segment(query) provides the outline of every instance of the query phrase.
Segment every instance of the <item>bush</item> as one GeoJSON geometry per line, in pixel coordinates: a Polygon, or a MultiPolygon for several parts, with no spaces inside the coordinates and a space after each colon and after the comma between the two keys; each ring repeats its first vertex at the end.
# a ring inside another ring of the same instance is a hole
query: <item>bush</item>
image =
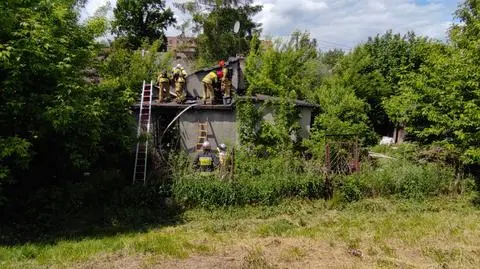
{"type": "MultiPolygon", "coordinates": [[[[271,205],[292,197],[310,199],[327,198],[328,191],[325,182],[325,176],[322,171],[322,163],[315,160],[306,160],[289,151],[285,151],[274,157],[257,157],[247,152],[238,152],[236,158],[234,182],[222,181],[214,174],[209,177],[203,177],[193,171],[186,156],[176,158],[173,188],[172,193],[177,202],[188,207],[209,207],[254,204],[271,205]]],[[[409,147],[398,152],[398,158],[403,155],[404,159],[380,159],[374,163],[368,162],[363,162],[361,172],[346,176],[338,176],[332,179],[335,192],[334,198],[340,202],[350,202],[373,197],[387,197],[392,196],[409,199],[423,199],[429,197],[444,195],[453,195],[465,192],[471,192],[474,188],[474,182],[470,178],[458,180],[452,167],[435,163],[417,163],[406,157],[413,150],[409,147]]]]}
{"type": "MultiPolygon", "coordinates": [[[[199,206],[204,207],[255,204],[264,204],[268,205],[275,204],[286,198],[297,197],[311,199],[324,197],[324,180],[323,175],[311,170],[302,159],[289,153],[280,154],[276,157],[264,158],[252,157],[245,153],[239,153],[236,160],[236,174],[233,182],[221,181],[214,174],[210,177],[203,177],[193,172],[175,172],[178,176],[173,185],[173,193],[176,201],[188,207],[199,206]]],[[[185,167],[180,164],[176,167],[185,167]]],[[[178,159],[184,161],[183,157],[178,159]]]]}
{"type": "Polygon", "coordinates": [[[17,197],[11,197],[11,201],[5,206],[0,209],[0,214],[6,218],[0,219],[0,243],[10,244],[32,240],[48,240],[60,237],[74,237],[83,235],[115,232],[134,229],[142,229],[147,225],[152,225],[172,221],[180,212],[176,207],[165,204],[167,197],[171,197],[171,186],[149,185],[132,185],[130,179],[124,179],[120,173],[98,173],[80,182],[72,182],[57,186],[51,186],[29,191],[17,197]]]}
{"type": "Polygon", "coordinates": [[[368,197],[389,196],[398,196],[404,198],[421,199],[434,196],[449,194],[456,194],[473,190],[473,181],[470,179],[456,180],[455,172],[453,168],[435,163],[416,164],[406,160],[382,160],[377,168],[370,165],[363,165],[361,173],[356,174],[336,179],[337,191],[345,201],[353,201],[368,197]]]}

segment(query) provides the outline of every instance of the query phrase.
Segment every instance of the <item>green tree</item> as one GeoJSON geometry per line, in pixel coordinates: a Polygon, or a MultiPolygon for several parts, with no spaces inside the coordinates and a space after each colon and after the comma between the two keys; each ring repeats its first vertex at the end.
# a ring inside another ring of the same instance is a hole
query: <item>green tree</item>
{"type": "Polygon", "coordinates": [[[262,10],[262,6],[258,5],[252,5],[253,0],[222,0],[218,1],[210,0],[196,0],[198,1],[178,5],[182,10],[191,14],[193,23],[193,31],[200,34],[197,36],[198,66],[205,66],[216,62],[221,59],[227,59],[238,54],[247,54],[249,50],[249,39],[255,34],[259,34],[261,25],[253,21],[253,17],[262,10]],[[238,33],[234,33],[234,25],[236,21],[240,21],[240,27],[238,33]]]}
{"type": "Polygon", "coordinates": [[[410,74],[401,83],[402,90],[400,95],[384,102],[390,117],[397,122],[404,123],[412,138],[426,145],[433,144],[440,145],[454,155],[457,160],[465,164],[480,164],[480,68],[479,46],[480,34],[479,28],[480,22],[480,1],[465,1],[456,12],[457,17],[460,23],[452,27],[451,34],[452,45],[439,44],[432,44],[424,49],[429,57],[421,66],[419,72],[410,74]]]}
{"type": "Polygon", "coordinates": [[[63,181],[88,169],[106,168],[118,161],[118,156],[128,151],[134,128],[128,107],[134,102],[131,95],[113,91],[107,85],[95,85],[87,76],[97,65],[97,55],[101,48],[95,39],[104,33],[106,22],[97,17],[83,24],[79,23],[78,2],[73,0],[49,1],[5,1],[0,3],[0,16],[3,25],[0,31],[0,129],[0,179],[9,178],[13,182],[22,182],[22,186],[48,184],[63,181]],[[21,171],[28,167],[28,171],[21,171]]]}
{"type": "Polygon", "coordinates": [[[112,23],[113,30],[112,32],[120,37],[126,44],[128,48],[133,49],[139,48],[143,42],[147,42],[151,44],[156,40],[162,41],[160,49],[162,50],[166,50],[167,42],[165,34],[167,27],[172,25],[177,22],[171,9],[167,8],[164,0],[118,0],[114,12],[114,19],[112,23]]]}
{"type": "Polygon", "coordinates": [[[334,50],[329,50],[321,53],[321,58],[323,63],[328,66],[329,70],[333,70],[342,59],[344,57],[345,53],[343,50],[339,49],[332,49],[334,50]]]}
{"type": "Polygon", "coordinates": [[[358,97],[366,101],[370,106],[368,113],[371,123],[377,132],[383,134],[388,134],[389,130],[394,128],[386,113],[382,104],[382,101],[400,93],[400,83],[407,74],[418,71],[421,65],[425,60],[426,56],[422,46],[429,42],[426,38],[418,37],[413,33],[409,33],[403,36],[388,31],[383,35],[378,35],[372,38],[369,38],[367,42],[356,47],[353,52],[342,59],[335,69],[335,75],[341,78],[338,81],[345,87],[353,88],[358,97]]]}
{"type": "MultiPolygon", "coordinates": [[[[321,61],[318,53],[316,41],[310,37],[309,33],[294,32],[287,42],[277,41],[274,46],[263,48],[257,45],[251,45],[257,49],[252,49],[249,54],[246,61],[246,79],[248,83],[248,90],[249,94],[254,94],[258,93],[283,97],[287,97],[292,94],[300,99],[314,101],[314,91],[322,84],[322,79],[326,73],[326,68],[321,61]]],[[[254,37],[252,44],[256,43],[258,39],[254,37]]]]}

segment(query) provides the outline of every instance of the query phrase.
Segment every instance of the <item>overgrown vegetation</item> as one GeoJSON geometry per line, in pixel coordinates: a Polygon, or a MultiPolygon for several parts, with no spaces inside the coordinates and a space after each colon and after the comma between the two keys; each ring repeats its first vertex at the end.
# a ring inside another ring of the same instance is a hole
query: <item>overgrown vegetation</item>
{"type": "Polygon", "coordinates": [[[308,199],[314,199],[321,198],[323,193],[323,178],[317,174],[313,164],[307,165],[298,157],[286,151],[282,156],[268,158],[252,157],[248,152],[237,152],[234,179],[222,181],[214,176],[201,178],[197,173],[191,169],[188,159],[180,158],[175,168],[173,194],[177,202],[190,207],[195,206],[210,207],[237,205],[258,204],[271,205],[292,197],[300,197],[308,199]]]}
{"type": "MultiPolygon", "coordinates": [[[[405,248],[422,254],[418,260],[429,266],[472,267],[478,263],[478,210],[473,205],[480,169],[479,10],[478,1],[465,0],[455,13],[458,23],[451,27],[448,44],[410,33],[402,36],[389,31],[371,38],[348,53],[341,51],[319,51],[315,39],[307,32],[295,32],[288,41],[260,42],[260,25],[252,19],[262,8],[251,1],[194,1],[182,7],[193,15],[196,30],[204,29],[198,38],[198,65],[203,66],[235,54],[246,54],[247,95],[236,99],[240,146],[235,148],[235,166],[231,177],[201,176],[192,169],[190,159],[182,153],[170,156],[168,167],[171,173],[165,185],[130,186],[132,146],[136,139],[131,107],[136,101],[142,80],[155,80],[154,71],[171,69],[171,53],[157,53],[165,48],[165,28],[176,21],[164,1],[142,0],[118,1],[113,25],[105,18],[107,7],[85,22],[79,22],[79,11],[85,0],[25,1],[0,1],[0,190],[0,267],[70,266],[75,263],[95,262],[99,255],[114,255],[187,258],[192,253],[214,253],[219,243],[228,245],[237,239],[284,237],[329,241],[330,251],[340,245],[342,250],[355,256],[368,255],[366,267],[379,266],[408,267],[409,263],[399,261],[405,248]],[[325,153],[326,137],[332,134],[355,135],[366,153],[370,150],[385,154],[382,159],[374,160],[362,153],[361,170],[340,175],[329,172],[325,153]],[[300,139],[296,98],[316,105],[309,139],[300,139]],[[377,143],[379,135],[392,135],[394,127],[406,127],[408,143],[400,147],[369,147],[377,143]],[[116,35],[113,42],[102,43],[98,40],[109,30],[111,24],[116,35]],[[267,94],[273,97],[262,103],[252,101],[255,94],[267,94]],[[275,115],[272,122],[263,121],[261,115],[267,111],[275,115]],[[235,20],[241,21],[240,32],[232,34],[235,20]],[[178,227],[161,228],[174,222],[178,227]]],[[[268,253],[255,241],[240,261],[242,267],[275,267],[268,253]]],[[[313,252],[300,244],[282,250],[279,260],[299,261],[313,252]]]]}
{"type": "Polygon", "coordinates": [[[92,237],[74,240],[64,239],[53,244],[33,243],[9,247],[0,246],[0,264],[1,268],[87,267],[129,266],[151,268],[185,268],[192,264],[212,268],[220,264],[230,268],[269,268],[273,267],[288,268],[311,264],[320,267],[338,266],[362,268],[383,267],[428,267],[473,268],[480,262],[478,252],[480,213],[470,203],[470,196],[462,196],[454,198],[432,198],[421,201],[398,199],[368,199],[339,206],[334,203],[321,200],[287,200],[275,206],[256,206],[230,207],[212,210],[206,209],[189,210],[183,215],[184,223],[171,227],[162,227],[140,232],[113,234],[107,237],[92,237]]]}

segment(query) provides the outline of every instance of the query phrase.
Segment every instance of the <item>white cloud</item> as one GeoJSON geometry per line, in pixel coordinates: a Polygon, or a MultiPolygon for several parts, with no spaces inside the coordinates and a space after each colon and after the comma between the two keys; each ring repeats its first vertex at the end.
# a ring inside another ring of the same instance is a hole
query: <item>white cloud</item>
{"type": "Polygon", "coordinates": [[[452,16],[457,4],[456,0],[431,1],[421,0],[326,0],[322,1],[314,0],[298,0],[294,1],[286,0],[260,0],[256,2],[264,4],[264,10],[255,18],[263,24],[263,34],[267,36],[285,36],[296,30],[306,30],[319,40],[320,48],[327,49],[335,47],[346,48],[352,48],[357,44],[366,40],[370,36],[381,34],[390,29],[396,32],[405,33],[412,30],[417,34],[439,39],[445,39],[447,30],[452,20],[452,16]],[[315,9],[312,5],[319,5],[315,9]]]}
{"type": "MultiPolygon", "coordinates": [[[[296,30],[309,31],[313,37],[317,38],[322,49],[337,47],[346,49],[351,48],[360,42],[364,41],[370,36],[381,34],[390,29],[396,32],[405,33],[411,30],[420,35],[426,35],[433,38],[446,39],[446,32],[452,20],[452,14],[460,0],[317,0],[255,0],[259,4],[263,4],[263,11],[254,18],[263,24],[263,35],[268,36],[286,36],[296,30]]],[[[84,14],[92,15],[96,9],[104,4],[108,0],[89,0],[84,14]]],[[[185,18],[184,14],[174,9],[177,18],[180,22],[185,18]]],[[[179,33],[174,28],[170,28],[167,34],[174,34],[179,33]]],[[[167,0],[167,5],[172,6],[172,2],[181,0],[167,0]]],[[[113,5],[115,0],[111,0],[113,5]]]]}

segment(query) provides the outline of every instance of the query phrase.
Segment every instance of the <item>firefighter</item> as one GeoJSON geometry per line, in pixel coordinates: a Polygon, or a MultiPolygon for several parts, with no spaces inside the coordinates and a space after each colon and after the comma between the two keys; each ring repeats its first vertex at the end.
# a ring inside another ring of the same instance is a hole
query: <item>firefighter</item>
{"type": "Polygon", "coordinates": [[[186,80],[187,74],[183,67],[179,64],[173,69],[173,78],[175,85],[175,94],[177,95],[176,100],[177,103],[181,103],[183,102],[185,98],[184,93],[184,87],[186,80]]]}
{"type": "Polygon", "coordinates": [[[206,75],[203,79],[202,82],[204,87],[203,96],[203,101],[205,105],[207,102],[207,100],[209,104],[214,104],[215,97],[213,88],[213,84],[218,82],[218,78],[216,72],[212,71],[206,75]]]}
{"type": "Polygon", "coordinates": [[[220,144],[217,148],[219,159],[219,165],[220,175],[222,179],[223,179],[228,176],[231,170],[232,160],[231,156],[230,155],[227,150],[227,146],[224,144],[220,144]]]}
{"type": "Polygon", "coordinates": [[[207,175],[214,171],[218,166],[219,164],[219,160],[215,153],[211,151],[211,146],[210,142],[206,141],[204,141],[202,145],[202,152],[198,153],[195,159],[193,164],[195,169],[201,172],[202,174],[207,175]]]}
{"type": "Polygon", "coordinates": [[[222,69],[222,73],[223,75],[221,79],[221,88],[223,92],[223,97],[224,99],[228,99],[231,97],[231,93],[232,83],[230,79],[230,76],[228,68],[225,65],[225,63],[222,59],[219,64],[222,69]]]}
{"type": "Polygon", "coordinates": [[[167,75],[167,73],[166,71],[162,71],[158,76],[157,81],[159,85],[159,98],[158,102],[163,102],[167,99],[169,98],[170,94],[169,90],[170,88],[170,81],[167,75]]]}

